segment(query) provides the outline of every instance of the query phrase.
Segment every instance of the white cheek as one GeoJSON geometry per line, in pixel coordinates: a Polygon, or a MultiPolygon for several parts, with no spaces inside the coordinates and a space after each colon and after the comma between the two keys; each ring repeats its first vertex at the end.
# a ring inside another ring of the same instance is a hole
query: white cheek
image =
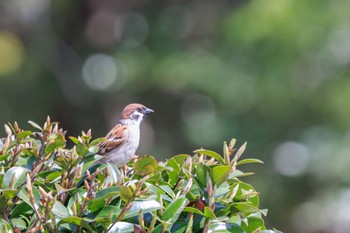
{"type": "Polygon", "coordinates": [[[131,118],[135,121],[139,123],[143,120],[143,116],[145,116],[143,114],[136,111],[132,113],[131,118]]]}

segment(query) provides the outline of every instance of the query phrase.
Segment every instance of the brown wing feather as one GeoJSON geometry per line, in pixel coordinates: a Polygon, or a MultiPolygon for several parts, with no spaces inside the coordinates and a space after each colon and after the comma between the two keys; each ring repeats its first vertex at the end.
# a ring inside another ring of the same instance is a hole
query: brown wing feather
{"type": "Polygon", "coordinates": [[[125,125],[117,124],[115,127],[110,130],[106,136],[107,140],[100,143],[97,145],[100,147],[99,154],[103,155],[103,154],[107,153],[113,149],[119,146],[127,139],[128,135],[128,131],[126,126],[125,125]]]}

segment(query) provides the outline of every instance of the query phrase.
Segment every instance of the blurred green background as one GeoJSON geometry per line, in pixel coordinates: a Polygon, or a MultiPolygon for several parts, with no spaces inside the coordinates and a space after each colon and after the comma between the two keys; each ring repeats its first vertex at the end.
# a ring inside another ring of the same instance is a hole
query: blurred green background
{"type": "Polygon", "coordinates": [[[255,157],[265,161],[264,165],[247,165],[244,171],[253,171],[257,174],[244,180],[253,184],[261,194],[261,208],[268,208],[267,226],[287,232],[320,233],[341,233],[350,231],[350,103],[350,1],[344,0],[331,1],[319,0],[300,1],[286,0],[214,1],[90,0],[82,1],[60,0],[5,0],[0,2],[0,124],[17,120],[23,128],[29,128],[28,119],[42,124],[48,114],[68,131],[68,135],[77,135],[83,130],[92,129],[94,137],[102,137],[118,120],[121,109],[129,102],[140,102],[156,110],[142,125],[142,139],[138,154],[152,154],[161,160],[179,153],[190,153],[200,147],[221,151],[222,141],[237,137],[239,145],[248,140],[247,157],[255,157]]]}

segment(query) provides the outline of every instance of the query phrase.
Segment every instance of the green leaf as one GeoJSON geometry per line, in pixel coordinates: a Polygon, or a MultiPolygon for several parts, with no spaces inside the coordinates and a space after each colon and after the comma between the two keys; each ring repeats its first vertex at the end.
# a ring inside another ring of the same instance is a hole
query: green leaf
{"type": "Polygon", "coordinates": [[[138,216],[140,210],[142,209],[143,213],[145,214],[162,208],[163,207],[160,203],[155,200],[147,200],[143,201],[135,201],[133,202],[131,207],[127,213],[124,217],[124,219],[127,219],[133,217],[138,216]]]}
{"type": "Polygon", "coordinates": [[[61,203],[62,202],[56,201],[53,206],[52,211],[52,213],[54,213],[56,217],[63,218],[65,218],[69,216],[69,212],[68,209],[61,203]]]}
{"type": "Polygon", "coordinates": [[[45,148],[45,152],[46,154],[50,154],[55,151],[55,150],[64,146],[65,146],[65,141],[62,135],[60,134],[59,133],[52,143],[48,144],[45,148]]]}
{"type": "Polygon", "coordinates": [[[214,213],[213,212],[209,207],[205,206],[204,209],[204,214],[207,219],[215,219],[216,217],[214,213]]]}
{"type": "Polygon", "coordinates": [[[128,202],[132,201],[133,197],[133,193],[130,187],[126,186],[120,186],[120,196],[122,200],[126,203],[128,203],[128,202]]]}
{"type": "Polygon", "coordinates": [[[244,199],[248,199],[249,202],[254,206],[258,208],[259,204],[259,196],[257,195],[251,196],[253,195],[247,195],[247,191],[252,191],[257,194],[257,193],[253,187],[249,184],[248,183],[240,182],[239,184],[239,188],[236,194],[236,199],[240,200],[244,199]]]}
{"type": "Polygon", "coordinates": [[[212,177],[215,185],[218,187],[227,179],[230,174],[231,169],[233,173],[233,171],[231,166],[221,165],[215,167],[211,169],[212,173],[212,177]]]}
{"type": "Polygon", "coordinates": [[[98,213],[94,219],[94,221],[101,223],[107,223],[112,221],[113,217],[118,216],[121,211],[121,209],[115,206],[107,205],[98,213]]]}
{"type": "Polygon", "coordinates": [[[247,216],[252,213],[259,212],[261,211],[258,208],[251,204],[244,202],[239,202],[237,203],[233,203],[231,206],[231,212],[235,214],[244,214],[242,215],[247,216]]]}
{"type": "MultiPolygon", "coordinates": [[[[8,154],[3,154],[5,155],[0,155],[0,162],[5,160],[10,156],[12,155],[8,154]]],[[[1,147],[0,150],[1,152],[1,147]]]]}
{"type": "Polygon", "coordinates": [[[82,156],[86,156],[88,154],[89,150],[89,148],[85,145],[79,142],[76,146],[76,150],[78,155],[82,156]]]}
{"type": "Polygon", "coordinates": [[[207,182],[206,178],[207,176],[207,172],[209,172],[209,168],[205,165],[201,163],[197,165],[196,174],[195,180],[197,181],[201,189],[202,189],[206,188],[207,182]]]}
{"type": "Polygon", "coordinates": [[[174,160],[179,164],[183,163],[183,161],[184,161],[191,156],[187,154],[179,154],[174,156],[170,159],[174,160]]]}
{"type": "MultiPolygon", "coordinates": [[[[28,193],[25,187],[22,187],[19,191],[17,195],[17,196],[30,206],[31,206],[32,209],[34,209],[34,207],[30,201],[28,194],[28,193]]],[[[35,206],[39,206],[40,197],[40,193],[39,192],[36,188],[32,187],[32,189],[34,197],[34,202],[35,206]]]]}
{"type": "Polygon", "coordinates": [[[222,222],[212,221],[209,226],[208,233],[245,233],[245,232],[239,225],[235,224],[222,222]]]}
{"type": "Polygon", "coordinates": [[[25,182],[26,177],[26,173],[30,171],[29,170],[25,168],[21,167],[12,167],[6,172],[4,177],[2,186],[4,189],[8,189],[10,185],[10,183],[12,183],[12,187],[10,188],[18,188],[19,186],[20,185],[25,182]]]}
{"type": "Polygon", "coordinates": [[[27,227],[27,225],[25,221],[21,218],[12,218],[11,221],[12,225],[16,228],[18,228],[22,230],[26,229],[27,227]]]}
{"type": "Polygon", "coordinates": [[[0,189],[0,193],[2,193],[7,199],[11,199],[16,196],[16,195],[18,191],[17,189],[0,189]]]}
{"type": "Polygon", "coordinates": [[[159,188],[163,190],[165,192],[173,199],[175,198],[175,194],[171,187],[170,187],[167,185],[160,185],[159,188]]]}
{"type": "Polygon", "coordinates": [[[167,221],[173,224],[178,218],[180,214],[189,202],[186,198],[178,198],[167,206],[162,215],[161,218],[163,221],[167,221]]]}
{"type": "Polygon", "coordinates": [[[213,151],[209,150],[201,149],[197,149],[199,150],[195,150],[194,153],[202,154],[207,155],[215,159],[222,164],[226,164],[223,158],[217,153],[213,151]]]}
{"type": "Polygon", "coordinates": [[[90,146],[94,146],[101,142],[105,141],[108,139],[105,137],[100,137],[102,138],[98,138],[94,140],[90,143],[90,146]]]}
{"type": "Polygon", "coordinates": [[[158,163],[153,156],[147,155],[149,156],[144,156],[139,158],[135,163],[134,166],[135,172],[136,174],[145,175],[151,173],[155,171],[158,165],[158,163]]]}
{"type": "Polygon", "coordinates": [[[283,233],[283,232],[276,230],[262,230],[258,233],[283,233]]]}
{"type": "Polygon", "coordinates": [[[0,218],[0,232],[5,233],[13,233],[13,231],[9,223],[7,223],[4,219],[0,218]]]}
{"type": "Polygon", "coordinates": [[[32,132],[30,131],[24,131],[20,132],[17,136],[17,139],[20,140],[32,134],[32,132]]]}
{"type": "Polygon", "coordinates": [[[115,184],[116,184],[121,176],[119,169],[113,164],[111,163],[107,163],[107,168],[109,172],[110,176],[112,179],[114,183],[115,184]]]}
{"type": "Polygon", "coordinates": [[[184,233],[189,223],[190,222],[186,221],[179,220],[175,222],[171,227],[170,232],[173,233],[184,233]]]}
{"type": "Polygon", "coordinates": [[[78,138],[71,136],[69,136],[69,138],[73,143],[77,145],[80,144],[81,144],[81,143],[78,138]]]}
{"type": "Polygon", "coordinates": [[[130,233],[134,232],[134,224],[126,222],[118,222],[107,232],[110,233],[130,233]]]}
{"type": "Polygon", "coordinates": [[[266,229],[264,223],[263,219],[256,217],[252,216],[254,217],[248,217],[247,220],[248,225],[244,222],[242,222],[242,228],[247,232],[252,232],[258,229],[259,227],[261,230],[265,230],[266,229]]]}
{"type": "Polygon", "coordinates": [[[74,216],[69,216],[71,217],[67,217],[62,219],[58,222],[58,226],[61,225],[65,223],[72,224],[83,227],[84,228],[90,231],[94,232],[90,225],[87,222],[87,221],[82,218],[74,216]]]}
{"type": "Polygon", "coordinates": [[[249,159],[239,160],[241,161],[237,162],[237,165],[240,165],[250,163],[258,163],[263,164],[264,162],[258,159],[251,158],[249,159]]]}
{"type": "Polygon", "coordinates": [[[52,171],[54,172],[49,172],[51,173],[47,175],[46,178],[49,182],[51,182],[57,179],[57,178],[61,178],[63,172],[61,171],[52,171]]]}
{"type": "Polygon", "coordinates": [[[204,216],[206,215],[203,213],[203,212],[196,208],[190,207],[185,207],[183,211],[186,212],[188,212],[198,214],[204,216]]]}
{"type": "Polygon", "coordinates": [[[92,211],[93,212],[98,210],[104,207],[106,203],[107,199],[108,199],[119,194],[120,188],[121,187],[111,186],[113,187],[106,188],[102,190],[97,192],[95,198],[93,199],[88,207],[88,209],[92,211]]]}
{"type": "Polygon", "coordinates": [[[99,149],[99,147],[97,146],[90,146],[89,149],[89,155],[94,155],[98,153],[99,149]]]}
{"type": "Polygon", "coordinates": [[[32,121],[29,121],[27,122],[35,128],[40,130],[41,132],[42,130],[42,128],[36,123],[32,121]]]}
{"type": "Polygon", "coordinates": [[[15,217],[13,218],[19,217],[25,215],[28,211],[32,212],[32,209],[30,205],[29,205],[25,202],[21,202],[17,204],[16,205],[12,211],[11,212],[11,217],[15,217]]]}

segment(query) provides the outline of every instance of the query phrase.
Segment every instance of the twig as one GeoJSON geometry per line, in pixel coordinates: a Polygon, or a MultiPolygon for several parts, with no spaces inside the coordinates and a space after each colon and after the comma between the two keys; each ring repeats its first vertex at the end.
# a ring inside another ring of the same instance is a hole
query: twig
{"type": "Polygon", "coordinates": [[[128,202],[124,208],[122,210],[114,222],[107,228],[105,232],[107,232],[112,229],[115,224],[121,220],[122,220],[122,219],[130,208],[131,208],[132,203],[130,202],[128,202]]]}

